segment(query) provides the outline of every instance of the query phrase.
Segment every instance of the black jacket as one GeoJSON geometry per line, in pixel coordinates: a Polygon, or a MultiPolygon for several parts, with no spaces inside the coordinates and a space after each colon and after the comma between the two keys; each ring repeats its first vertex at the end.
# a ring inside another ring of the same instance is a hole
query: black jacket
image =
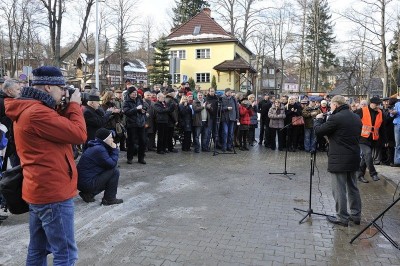
{"type": "Polygon", "coordinates": [[[130,98],[124,101],[123,107],[123,111],[126,117],[126,126],[127,128],[140,127],[144,127],[146,119],[146,113],[143,113],[142,110],[138,110],[137,107],[140,105],[144,106],[143,105],[143,100],[138,97],[134,100],[130,98]]]}
{"type": "Polygon", "coordinates": [[[260,118],[263,122],[268,123],[269,123],[269,119],[268,114],[269,111],[272,106],[272,105],[271,101],[267,100],[263,100],[259,102],[258,107],[258,111],[260,114],[260,118]]]}
{"type": "Polygon", "coordinates": [[[180,104],[179,107],[179,124],[183,131],[188,132],[192,131],[192,110],[189,104],[185,106],[182,104],[180,104]]]}
{"type": "Polygon", "coordinates": [[[207,111],[208,111],[211,118],[215,118],[217,117],[218,105],[219,97],[217,95],[211,96],[212,95],[207,95],[206,101],[207,105],[209,104],[208,108],[207,106],[207,111]]]}
{"type": "Polygon", "coordinates": [[[154,104],[155,115],[156,117],[156,123],[159,124],[168,124],[169,118],[172,114],[171,114],[174,110],[174,105],[168,105],[167,103],[158,101],[154,104]]]}
{"type": "Polygon", "coordinates": [[[360,160],[360,154],[359,141],[361,132],[362,124],[359,116],[350,111],[348,105],[342,105],[336,109],[325,123],[323,123],[323,119],[315,119],[314,124],[315,132],[317,136],[327,136],[329,140],[328,165],[328,172],[347,172],[359,170],[360,160]]]}
{"type": "Polygon", "coordinates": [[[86,106],[84,112],[84,116],[86,124],[87,132],[87,137],[86,143],[87,141],[95,139],[95,134],[98,129],[104,127],[109,119],[111,114],[111,112],[104,112],[104,110],[100,107],[96,110],[90,106],[86,106]]]}

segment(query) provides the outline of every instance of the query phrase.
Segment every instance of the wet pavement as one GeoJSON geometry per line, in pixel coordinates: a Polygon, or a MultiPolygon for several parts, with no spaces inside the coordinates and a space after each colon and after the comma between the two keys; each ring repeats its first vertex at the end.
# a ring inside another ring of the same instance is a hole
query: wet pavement
{"type": "MultiPolygon", "coordinates": [[[[79,197],[75,199],[76,237],[79,249],[79,260],[77,265],[369,265],[400,265],[400,251],[394,248],[373,226],[351,244],[350,240],[377,215],[387,207],[398,194],[394,195],[396,181],[387,181],[384,177],[389,168],[393,176],[398,177],[398,168],[377,166],[382,180],[359,185],[361,192],[363,208],[361,226],[350,223],[348,228],[329,224],[323,216],[313,215],[302,224],[298,224],[305,214],[293,210],[297,208],[307,210],[309,205],[310,155],[301,151],[288,153],[287,171],[295,173],[290,179],[283,175],[268,173],[284,171],[284,152],[268,150],[264,147],[256,145],[248,151],[239,151],[235,154],[222,154],[214,156],[210,153],[181,152],[174,154],[160,155],[148,152],[146,157],[147,165],[126,164],[125,153],[121,153],[120,164],[121,174],[118,196],[124,199],[124,203],[117,206],[100,206],[101,194],[96,197],[97,202],[86,204],[79,197]]],[[[0,265],[23,265],[27,251],[28,237],[27,215],[15,216],[11,215],[0,227],[0,265]]],[[[327,158],[325,153],[318,153],[312,191],[312,210],[321,213],[334,214],[334,204],[330,184],[330,175],[326,172],[327,158]]],[[[378,223],[396,241],[400,242],[400,203],[392,208],[378,223]]]]}

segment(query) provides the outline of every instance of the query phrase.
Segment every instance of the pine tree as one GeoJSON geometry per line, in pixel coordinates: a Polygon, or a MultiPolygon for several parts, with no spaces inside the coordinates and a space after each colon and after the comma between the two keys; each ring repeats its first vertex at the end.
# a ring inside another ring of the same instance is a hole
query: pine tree
{"type": "Polygon", "coordinates": [[[310,11],[307,16],[307,20],[305,41],[307,54],[311,60],[311,89],[317,91],[319,84],[320,66],[322,65],[326,69],[335,64],[335,56],[331,50],[331,46],[335,41],[335,37],[333,34],[333,28],[329,6],[327,0],[313,0],[309,5],[309,9],[310,11]]]}
{"type": "Polygon", "coordinates": [[[174,14],[173,23],[174,27],[176,27],[188,21],[189,20],[198,13],[205,7],[209,7],[209,3],[207,1],[203,0],[175,0],[176,7],[172,9],[174,14]]]}
{"type": "Polygon", "coordinates": [[[212,76],[211,87],[214,88],[216,90],[217,90],[217,86],[216,79],[215,75],[212,76]]]}
{"type": "Polygon", "coordinates": [[[397,88],[400,87],[400,63],[399,59],[400,55],[400,49],[399,45],[400,35],[399,29],[400,25],[398,25],[397,29],[394,33],[393,36],[393,40],[391,41],[391,45],[389,46],[389,50],[391,57],[390,61],[392,62],[391,72],[392,72],[390,76],[391,76],[390,86],[389,90],[388,95],[391,95],[397,92],[397,88]]]}
{"type": "Polygon", "coordinates": [[[129,47],[127,42],[125,38],[123,37],[118,37],[116,43],[115,42],[114,52],[118,52],[124,55],[126,55],[129,51],[129,47]]]}
{"type": "Polygon", "coordinates": [[[162,37],[156,44],[155,48],[155,52],[153,57],[154,65],[153,63],[153,68],[150,73],[149,77],[152,84],[163,84],[165,80],[166,81],[170,84],[171,84],[171,76],[169,72],[169,49],[167,46],[167,42],[165,37],[162,37]]]}

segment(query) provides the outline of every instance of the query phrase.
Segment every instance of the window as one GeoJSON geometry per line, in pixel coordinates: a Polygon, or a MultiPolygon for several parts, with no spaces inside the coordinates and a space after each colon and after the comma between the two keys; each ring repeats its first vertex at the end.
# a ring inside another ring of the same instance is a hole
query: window
{"type": "Polygon", "coordinates": [[[199,34],[201,29],[201,25],[199,26],[195,26],[193,33],[193,35],[198,35],[199,34]]]}
{"type": "Polygon", "coordinates": [[[270,70],[269,68],[269,73],[270,75],[274,75],[274,73],[275,73],[273,68],[271,68],[270,70]]]}
{"type": "Polygon", "coordinates": [[[196,82],[205,83],[209,83],[210,81],[210,73],[196,73],[196,82]]]}
{"type": "Polygon", "coordinates": [[[173,79],[172,83],[176,84],[177,83],[181,83],[181,74],[177,73],[174,73],[173,78],[173,79]]]}
{"type": "Polygon", "coordinates": [[[210,49],[196,49],[196,59],[209,59],[210,57],[210,49]]]}
{"type": "Polygon", "coordinates": [[[186,51],[184,50],[173,50],[175,51],[171,51],[171,58],[175,58],[186,59],[186,51]]]}

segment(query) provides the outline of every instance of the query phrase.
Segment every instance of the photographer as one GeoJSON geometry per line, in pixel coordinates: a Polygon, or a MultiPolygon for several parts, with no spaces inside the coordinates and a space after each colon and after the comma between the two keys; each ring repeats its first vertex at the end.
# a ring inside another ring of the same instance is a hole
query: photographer
{"type": "Polygon", "coordinates": [[[316,138],[313,126],[313,121],[316,116],[321,113],[322,113],[320,109],[316,105],[315,100],[311,99],[308,106],[303,109],[302,111],[302,115],[304,119],[304,148],[306,152],[309,152],[314,153],[316,150],[316,146],[317,138],[316,138]]]}
{"type": "Polygon", "coordinates": [[[127,89],[127,99],[124,101],[123,108],[124,115],[126,116],[127,138],[127,163],[132,164],[133,157],[137,155],[138,157],[138,163],[142,164],[146,164],[144,159],[145,155],[145,131],[146,111],[143,107],[143,103],[142,99],[138,96],[136,88],[132,86],[127,89]]]}
{"type": "Polygon", "coordinates": [[[77,193],[77,171],[70,144],[79,144],[84,142],[87,136],[85,122],[80,108],[81,100],[81,93],[77,90],[71,95],[64,89],[65,80],[60,69],[53,66],[43,66],[33,70],[32,87],[26,87],[21,90],[21,98],[5,98],[5,108],[7,116],[14,121],[14,134],[16,146],[23,170],[22,198],[29,204],[29,225],[30,239],[26,265],[46,265],[48,253],[53,252],[53,263],[60,265],[74,265],[78,257],[78,250],[74,236],[74,203],[73,199],[77,193]],[[62,97],[70,97],[70,101],[62,113],[58,113],[55,109],[61,102],[62,97]]]}
{"type": "Polygon", "coordinates": [[[335,201],[336,213],[336,217],[327,216],[327,220],[331,223],[343,226],[348,226],[348,222],[352,221],[359,226],[361,218],[361,200],[357,184],[356,170],[358,170],[360,162],[360,152],[359,141],[362,125],[359,117],[350,111],[348,106],[344,97],[340,95],[337,95],[332,98],[331,105],[332,114],[324,124],[324,114],[318,114],[314,122],[314,128],[317,136],[327,136],[329,140],[328,163],[328,170],[331,174],[333,196],[335,201]],[[347,204],[349,204],[350,210],[350,214],[348,213],[347,204]]]}

